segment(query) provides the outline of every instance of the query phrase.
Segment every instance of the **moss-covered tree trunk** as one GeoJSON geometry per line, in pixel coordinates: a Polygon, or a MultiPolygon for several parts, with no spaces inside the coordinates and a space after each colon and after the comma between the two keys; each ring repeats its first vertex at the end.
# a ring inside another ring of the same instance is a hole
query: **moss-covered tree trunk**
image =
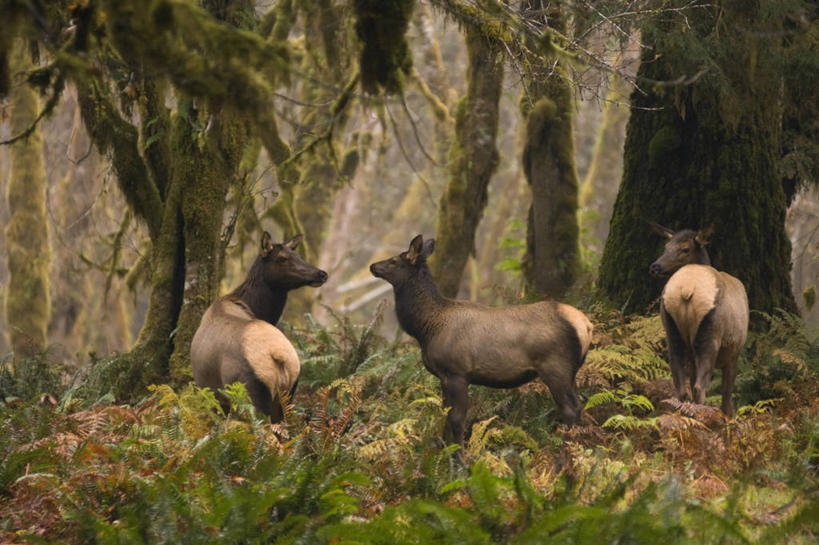
{"type": "MultiPolygon", "coordinates": [[[[39,129],[35,129],[28,137],[13,143],[10,152],[10,175],[6,195],[10,217],[5,229],[6,257],[9,277],[4,307],[10,345],[16,354],[23,357],[38,353],[46,347],[46,334],[51,312],[49,289],[49,277],[50,251],[46,210],[46,174],[44,165],[42,139],[39,129]]],[[[11,134],[16,135],[28,129],[39,112],[39,99],[36,91],[24,83],[12,86],[9,98],[13,106],[10,122],[11,134]]],[[[19,39],[12,50],[10,67],[12,74],[24,73],[33,67],[29,48],[19,39]]]]}
{"type": "Polygon", "coordinates": [[[795,309],[789,281],[790,245],[784,230],[786,201],[776,163],[780,153],[781,91],[781,23],[774,17],[763,17],[756,7],[733,1],[723,2],[720,10],[700,9],[687,13],[687,17],[643,30],[643,58],[638,74],[648,93],[632,93],[633,109],[627,130],[623,176],[600,269],[599,288],[606,297],[628,311],[645,311],[660,294],[663,281],[650,278],[647,267],[661,253],[662,243],[644,221],[651,220],[675,229],[715,225],[709,249],[713,266],[736,276],[746,285],[751,307],[769,312],[776,308],[795,309]]]}
{"type": "Polygon", "coordinates": [[[502,55],[498,45],[486,38],[475,28],[467,26],[465,31],[468,56],[467,81],[467,94],[457,108],[455,116],[455,137],[450,151],[449,180],[441,198],[436,229],[436,250],[430,261],[430,268],[443,294],[450,297],[457,295],[464,269],[470,254],[474,252],[476,229],[486,207],[488,183],[498,164],[499,159],[496,143],[499,115],[498,111],[503,77],[502,55]]]}
{"type": "MultiPolygon", "coordinates": [[[[141,114],[136,125],[122,115],[105,83],[88,77],[78,79],[80,102],[84,122],[96,146],[109,154],[120,187],[135,215],[147,225],[151,241],[150,298],[146,318],[131,354],[133,362],[131,373],[119,394],[132,395],[146,384],[167,379],[183,380],[190,376],[189,350],[191,341],[202,314],[218,293],[219,283],[224,272],[224,242],[221,238],[223,215],[228,189],[240,179],[239,167],[245,148],[250,141],[250,121],[247,114],[225,105],[223,100],[205,98],[193,99],[177,88],[173,112],[166,106],[170,87],[165,79],[144,71],[146,59],[129,47],[129,35],[111,34],[120,38],[116,43],[133,70],[132,87],[141,114]]],[[[237,24],[253,8],[245,1],[235,1],[225,11],[215,5],[209,6],[217,18],[230,17],[226,24],[237,24]]],[[[133,23],[128,10],[109,16],[110,25],[133,23]]]]}
{"type": "Polygon", "coordinates": [[[169,371],[172,379],[190,377],[190,344],[203,313],[218,294],[221,279],[224,274],[224,242],[222,238],[222,223],[227,193],[230,187],[238,183],[240,162],[249,137],[248,125],[241,114],[213,106],[208,113],[211,123],[210,131],[201,146],[187,121],[177,119],[172,128],[171,148],[178,157],[173,166],[173,183],[182,186],[181,199],[182,233],[184,244],[184,288],[182,304],[177,322],[169,371]]]}
{"type": "MultiPolygon", "coordinates": [[[[560,61],[547,61],[540,63],[529,62],[525,65],[524,94],[519,108],[526,121],[526,131],[522,161],[524,173],[532,193],[532,203],[528,213],[526,251],[523,260],[523,271],[528,291],[556,297],[562,296],[575,281],[580,270],[579,230],[577,217],[578,201],[578,182],[575,167],[572,128],[572,115],[573,107],[571,90],[563,73],[564,69],[560,61]]],[[[550,27],[565,35],[567,27],[567,7],[561,2],[552,3],[547,13],[543,13],[538,3],[521,2],[522,13],[532,11],[531,16],[545,18],[550,27]]]]}

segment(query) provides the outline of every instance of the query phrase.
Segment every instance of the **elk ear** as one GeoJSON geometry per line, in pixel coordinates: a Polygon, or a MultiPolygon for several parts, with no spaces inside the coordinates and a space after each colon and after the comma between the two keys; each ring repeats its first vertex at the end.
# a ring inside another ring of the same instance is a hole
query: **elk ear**
{"type": "Polygon", "coordinates": [[[304,237],[304,234],[299,234],[284,243],[283,245],[291,250],[295,250],[304,237]]]}
{"type": "Polygon", "coordinates": [[[425,258],[432,254],[434,250],[435,244],[435,239],[428,239],[424,241],[422,251],[421,253],[423,256],[425,258]]]}
{"type": "Polygon", "coordinates": [[[700,246],[704,246],[708,244],[708,239],[712,234],[714,229],[714,225],[710,224],[709,226],[699,230],[696,236],[695,235],[695,240],[700,246]]]}
{"type": "Polygon", "coordinates": [[[272,252],[273,248],[273,244],[272,239],[270,235],[267,231],[264,231],[262,237],[260,247],[260,254],[262,257],[266,257],[272,252]]]}
{"type": "Polygon", "coordinates": [[[419,234],[411,240],[407,254],[407,259],[413,264],[417,263],[418,258],[422,256],[423,248],[423,240],[422,235],[419,234]]]}
{"type": "Polygon", "coordinates": [[[670,239],[675,234],[673,230],[670,229],[651,221],[647,221],[652,230],[665,238],[670,239]]]}

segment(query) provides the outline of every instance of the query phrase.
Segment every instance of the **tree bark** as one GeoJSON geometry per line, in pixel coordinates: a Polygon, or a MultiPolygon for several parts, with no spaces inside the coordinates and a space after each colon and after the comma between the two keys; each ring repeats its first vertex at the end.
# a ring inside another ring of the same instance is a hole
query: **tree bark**
{"type": "Polygon", "coordinates": [[[602,253],[604,243],[607,237],[614,204],[622,176],[625,130],[629,115],[627,86],[622,78],[614,76],[612,80],[612,86],[607,95],[607,101],[595,143],[589,170],[581,186],[579,198],[582,213],[581,218],[585,246],[598,254],[602,253]]]}
{"type": "MultiPolygon", "coordinates": [[[[521,101],[521,110],[526,119],[526,135],[522,160],[524,173],[532,191],[532,201],[527,220],[527,243],[522,265],[528,290],[558,298],[565,294],[575,281],[581,269],[577,215],[578,203],[578,182],[575,169],[572,127],[572,102],[571,89],[562,74],[563,68],[559,62],[553,62],[551,73],[544,73],[548,69],[541,63],[533,64],[525,66],[525,93],[521,101]]],[[[567,30],[565,6],[557,2],[551,9],[549,26],[562,33],[567,30]]]]}
{"type": "Polygon", "coordinates": [[[457,295],[464,269],[470,254],[474,252],[476,230],[486,206],[488,183],[498,164],[499,158],[495,142],[498,128],[498,105],[502,88],[503,72],[502,56],[498,47],[474,28],[467,26],[465,31],[468,56],[467,82],[467,94],[458,107],[455,116],[455,137],[450,153],[450,171],[448,184],[441,198],[436,229],[436,249],[430,260],[430,268],[442,293],[450,298],[457,295]]]}
{"type": "MultiPolygon", "coordinates": [[[[6,257],[9,277],[4,306],[10,346],[18,357],[32,356],[44,350],[47,342],[46,334],[51,312],[49,289],[49,269],[51,253],[49,242],[46,209],[46,175],[43,157],[42,137],[38,127],[29,136],[12,144],[10,152],[10,175],[6,196],[10,217],[5,229],[6,257]]],[[[12,87],[10,98],[13,108],[10,121],[11,135],[17,135],[29,128],[39,112],[39,100],[36,91],[27,84],[19,84],[12,87]]],[[[11,73],[25,73],[33,67],[28,47],[22,40],[17,40],[11,54],[11,73]]]]}
{"type": "Polygon", "coordinates": [[[776,165],[781,147],[781,22],[765,18],[738,2],[724,2],[723,11],[700,9],[688,13],[689,21],[672,21],[643,31],[643,43],[654,47],[644,51],[637,79],[650,83],[646,93],[632,93],[633,111],[628,125],[623,176],[600,269],[599,288],[613,303],[627,311],[645,311],[661,292],[663,281],[649,277],[648,265],[661,253],[661,242],[644,221],[649,219],[675,230],[715,225],[709,248],[712,264],[744,282],[752,308],[770,312],[776,308],[795,309],[789,278],[790,246],[784,230],[786,199],[776,165]],[[704,58],[708,58],[707,72],[699,72],[704,58]]]}

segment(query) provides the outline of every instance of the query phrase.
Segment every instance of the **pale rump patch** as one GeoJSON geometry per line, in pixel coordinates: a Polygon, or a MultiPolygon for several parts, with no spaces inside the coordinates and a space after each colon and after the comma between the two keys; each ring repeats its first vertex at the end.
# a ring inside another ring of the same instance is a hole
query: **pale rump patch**
{"type": "Polygon", "coordinates": [[[592,339],[593,329],[593,324],[583,312],[569,305],[558,303],[558,311],[564,319],[566,319],[576,330],[581,347],[581,356],[585,356],[592,339]]]}
{"type": "Polygon", "coordinates": [[[718,284],[718,277],[720,273],[710,266],[692,264],[680,268],[668,281],[663,291],[662,298],[664,308],[674,321],[682,338],[688,346],[692,346],[701,322],[714,307],[719,293],[718,284]]]}
{"type": "Polygon", "coordinates": [[[259,320],[253,320],[243,328],[241,345],[244,357],[250,365],[258,379],[268,387],[274,400],[277,396],[279,391],[289,391],[295,383],[300,371],[300,362],[295,349],[292,344],[278,328],[266,322],[259,320]]]}

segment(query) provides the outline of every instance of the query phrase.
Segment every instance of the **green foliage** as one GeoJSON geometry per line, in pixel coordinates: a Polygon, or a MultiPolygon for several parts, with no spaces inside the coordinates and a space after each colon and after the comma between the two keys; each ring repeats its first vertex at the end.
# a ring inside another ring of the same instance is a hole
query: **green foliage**
{"type": "MultiPolygon", "coordinates": [[[[524,543],[593,543],[601,539],[621,543],[811,543],[819,536],[815,496],[819,486],[819,417],[814,399],[804,398],[817,387],[814,338],[806,326],[790,315],[773,316],[768,334],[755,334],[745,356],[748,361],[804,361],[799,375],[778,380],[803,397],[759,402],[740,408],[735,419],[707,420],[717,409],[682,403],[670,412],[650,394],[649,385],[668,380],[655,361],[664,347],[656,318],[630,318],[598,311],[594,365],[581,367],[581,393],[586,396],[587,423],[569,430],[556,427],[553,403],[545,387],[536,382],[511,391],[472,387],[467,445],[443,447],[440,440],[445,415],[436,379],[422,367],[415,343],[387,343],[375,335],[373,323],[357,327],[344,319],[325,329],[316,325],[291,333],[302,356],[304,378],[283,423],[273,426],[256,414],[242,384],[234,384],[222,391],[232,409],[226,417],[212,391],[188,385],[177,389],[162,384],[135,406],[118,406],[98,397],[103,388],[79,388],[72,377],[63,374],[51,400],[40,398],[40,388],[19,391],[0,411],[0,541],[36,541],[39,534],[64,543],[524,543]],[[338,379],[339,362],[361,360],[338,379]]],[[[740,377],[756,371],[744,367],[740,377]]]]}
{"type": "Polygon", "coordinates": [[[765,332],[751,332],[746,346],[745,355],[740,360],[740,370],[735,389],[744,403],[755,403],[761,400],[776,398],[788,399],[792,403],[805,402],[817,393],[809,378],[819,376],[819,329],[816,325],[804,322],[799,316],[780,311],[775,314],[756,313],[766,324],[765,332]]]}
{"type": "Polygon", "coordinates": [[[62,367],[52,360],[47,351],[27,358],[15,358],[13,352],[0,359],[0,404],[10,402],[16,399],[29,399],[42,394],[57,394],[61,391],[62,367]]]}

